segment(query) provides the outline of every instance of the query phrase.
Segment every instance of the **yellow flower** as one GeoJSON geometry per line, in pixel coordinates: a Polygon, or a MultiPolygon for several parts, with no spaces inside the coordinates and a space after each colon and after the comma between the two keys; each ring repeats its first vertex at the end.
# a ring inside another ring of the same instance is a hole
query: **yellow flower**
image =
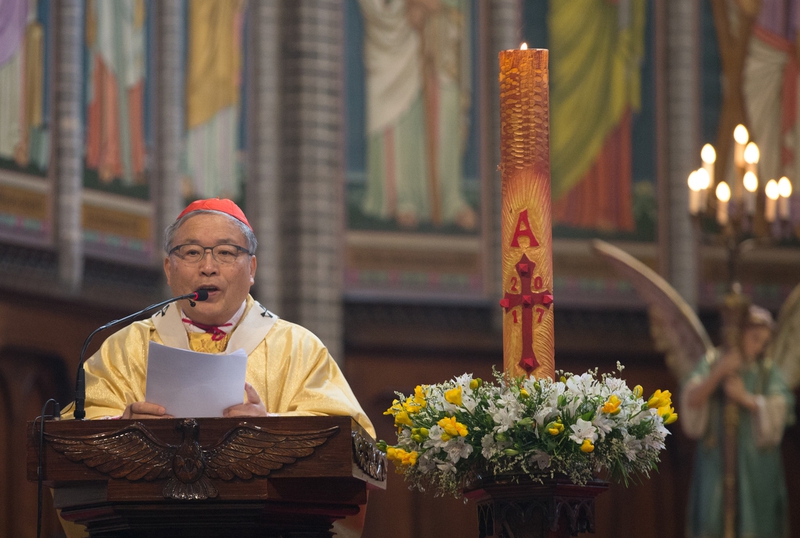
{"type": "Polygon", "coordinates": [[[556,436],[560,434],[564,429],[564,425],[559,421],[552,422],[547,425],[547,430],[552,436],[556,436]]]}
{"type": "Polygon", "coordinates": [[[671,406],[665,406],[658,408],[658,413],[662,418],[665,425],[672,424],[677,420],[678,416],[673,407],[671,406]]]}
{"type": "Polygon", "coordinates": [[[523,398],[527,398],[530,396],[527,390],[523,388],[521,389],[520,390],[520,396],[523,398]]]}
{"type": "Polygon", "coordinates": [[[470,386],[469,384],[470,389],[475,390],[481,386],[482,382],[483,381],[479,378],[475,378],[470,381],[470,386]]]}
{"type": "Polygon", "coordinates": [[[618,414],[621,411],[619,407],[621,403],[620,399],[615,395],[612,394],[609,398],[607,402],[605,402],[601,409],[603,413],[614,415],[618,414]]]}
{"type": "Polygon", "coordinates": [[[395,416],[394,425],[398,427],[402,425],[412,426],[413,422],[406,411],[399,411],[395,416]]]}
{"type": "Polygon", "coordinates": [[[408,452],[403,449],[392,447],[387,447],[387,459],[395,463],[396,466],[412,466],[416,464],[418,457],[417,451],[408,452]]]}
{"type": "Polygon", "coordinates": [[[649,408],[659,408],[671,405],[671,394],[669,390],[663,391],[659,389],[650,397],[647,403],[649,408]]]}
{"type": "Polygon", "coordinates": [[[581,445],[580,450],[585,453],[589,453],[593,451],[595,447],[594,446],[592,442],[588,439],[584,439],[583,443],[581,445]]]}
{"type": "Polygon", "coordinates": [[[636,385],[633,390],[633,393],[636,398],[641,398],[643,394],[643,387],[640,385],[636,385]]]}
{"type": "Polygon", "coordinates": [[[403,410],[402,405],[403,404],[400,404],[399,400],[395,399],[396,400],[393,400],[392,406],[386,410],[383,414],[386,415],[394,415],[399,412],[403,410]]]}
{"type": "Polygon", "coordinates": [[[455,417],[445,417],[438,422],[438,425],[446,432],[442,434],[442,440],[446,441],[459,436],[464,437],[468,434],[468,430],[464,424],[457,422],[455,417]]]}
{"type": "Polygon", "coordinates": [[[445,399],[449,402],[455,405],[460,406],[462,405],[462,388],[459,386],[445,392],[445,399]]]}
{"type": "Polygon", "coordinates": [[[427,406],[427,402],[425,396],[423,387],[418,384],[415,388],[415,393],[413,399],[415,403],[419,406],[423,408],[427,406]]]}

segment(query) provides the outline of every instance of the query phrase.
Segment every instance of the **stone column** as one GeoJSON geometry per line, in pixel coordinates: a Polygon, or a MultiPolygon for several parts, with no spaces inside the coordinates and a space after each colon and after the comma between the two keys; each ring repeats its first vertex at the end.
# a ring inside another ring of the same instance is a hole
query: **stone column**
{"type": "Polygon", "coordinates": [[[183,204],[181,187],[180,164],[183,136],[183,48],[185,21],[181,0],[162,0],[153,3],[156,39],[154,59],[155,65],[156,88],[154,110],[155,145],[153,149],[153,172],[151,176],[151,197],[155,214],[153,219],[155,228],[153,234],[156,244],[154,264],[159,265],[162,258],[163,233],[166,226],[172,222],[181,211],[183,204]]]}
{"type": "Polygon", "coordinates": [[[284,315],[281,300],[282,280],[281,276],[282,256],[280,234],[282,200],[280,186],[281,171],[280,160],[281,151],[280,130],[279,90],[281,77],[280,49],[281,45],[280,18],[280,2],[251,2],[248,9],[249,40],[246,46],[248,51],[247,104],[247,170],[245,211],[259,241],[256,283],[253,292],[258,300],[279,315],[284,315]]]}
{"type": "Polygon", "coordinates": [[[496,169],[500,161],[500,140],[499,73],[498,53],[502,50],[518,48],[522,41],[522,8],[520,0],[492,0],[489,6],[487,30],[488,53],[485,59],[488,85],[486,109],[487,127],[485,143],[491,147],[485,148],[483,173],[489,177],[489,183],[482,191],[484,237],[488,237],[488,263],[486,267],[487,290],[493,310],[492,320],[494,328],[498,331],[502,330],[502,310],[497,304],[503,294],[501,272],[502,247],[501,234],[501,173],[496,169]]]}
{"type": "Polygon", "coordinates": [[[666,228],[666,234],[660,234],[661,252],[666,255],[667,278],[684,299],[695,309],[697,304],[698,288],[697,246],[688,209],[688,175],[698,162],[700,148],[698,144],[699,91],[698,68],[697,64],[699,53],[697,24],[699,13],[697,0],[672,0],[665,3],[666,30],[665,49],[667,93],[666,98],[667,147],[666,188],[659,191],[666,196],[662,203],[667,203],[667,211],[660,211],[660,225],[666,228]]]}
{"type": "Polygon", "coordinates": [[[281,225],[283,242],[281,246],[282,308],[279,313],[285,318],[302,324],[317,334],[341,365],[343,340],[344,143],[343,120],[343,4],[338,0],[298,0],[284,2],[281,17],[283,37],[281,80],[281,225]]]}
{"type": "Polygon", "coordinates": [[[64,0],[55,3],[56,42],[54,47],[55,77],[54,121],[55,127],[53,169],[55,181],[55,240],[58,258],[58,282],[66,293],[75,294],[80,292],[84,269],[82,230],[82,195],[84,138],[82,120],[83,45],[84,41],[84,0],[64,0]]]}
{"type": "MultiPolygon", "coordinates": [[[[181,151],[183,144],[183,51],[184,31],[186,23],[180,0],[162,0],[153,3],[156,39],[154,59],[155,64],[155,146],[153,150],[153,169],[150,178],[150,193],[153,211],[153,239],[155,245],[153,265],[161,266],[165,229],[180,213],[183,208],[180,167],[181,151]]],[[[168,297],[172,292],[167,285],[167,278],[161,277],[161,294],[168,297]]]]}

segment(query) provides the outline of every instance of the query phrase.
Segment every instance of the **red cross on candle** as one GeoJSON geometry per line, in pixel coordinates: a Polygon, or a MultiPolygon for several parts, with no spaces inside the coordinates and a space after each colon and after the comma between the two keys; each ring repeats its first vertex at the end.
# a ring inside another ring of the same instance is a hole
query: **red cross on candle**
{"type": "MultiPolygon", "coordinates": [[[[553,296],[549,290],[534,292],[535,283],[542,279],[533,277],[533,272],[536,266],[524,253],[522,257],[515,266],[519,279],[519,292],[515,293],[517,283],[512,279],[511,292],[506,292],[500,303],[507,313],[510,309],[521,305],[522,309],[521,321],[522,325],[522,355],[518,365],[529,374],[539,366],[533,347],[533,313],[536,305],[542,305],[546,308],[536,308],[539,314],[537,322],[540,322],[545,311],[553,302],[553,296]]],[[[514,321],[518,322],[515,315],[514,321]]]]}

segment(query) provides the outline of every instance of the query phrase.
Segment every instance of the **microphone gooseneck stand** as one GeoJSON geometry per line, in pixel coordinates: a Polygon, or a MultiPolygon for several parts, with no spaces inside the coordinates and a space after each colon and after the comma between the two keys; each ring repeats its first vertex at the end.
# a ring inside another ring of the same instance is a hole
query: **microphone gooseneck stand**
{"type": "Polygon", "coordinates": [[[195,305],[195,301],[204,301],[208,299],[208,291],[200,289],[194,292],[180,296],[171,298],[161,302],[154,304],[134,313],[119,319],[110,322],[96,329],[88,336],[83,345],[80,355],[79,363],[77,371],[74,403],[75,403],[73,415],[76,420],[83,420],[85,417],[85,373],[84,364],[86,351],[94,335],[104,330],[132,320],[151,311],[161,308],[171,303],[181,300],[188,299],[193,308],[195,305]]]}

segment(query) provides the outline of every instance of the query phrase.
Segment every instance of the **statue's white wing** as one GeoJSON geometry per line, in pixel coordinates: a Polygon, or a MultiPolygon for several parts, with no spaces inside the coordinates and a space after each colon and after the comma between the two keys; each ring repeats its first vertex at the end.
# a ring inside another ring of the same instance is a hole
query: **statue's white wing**
{"type": "Polygon", "coordinates": [[[788,386],[793,390],[800,382],[800,284],[791,293],[782,306],[778,318],[775,335],[766,353],[767,357],[772,359],[783,371],[788,386]]]}
{"type": "Polygon", "coordinates": [[[670,284],[654,271],[638,260],[617,247],[600,240],[594,240],[592,246],[594,251],[611,264],[619,275],[628,279],[643,301],[647,304],[650,321],[651,333],[657,350],[665,353],[667,365],[679,380],[684,379],[694,368],[703,355],[713,352],[713,345],[705,329],[694,311],[670,284]]]}

